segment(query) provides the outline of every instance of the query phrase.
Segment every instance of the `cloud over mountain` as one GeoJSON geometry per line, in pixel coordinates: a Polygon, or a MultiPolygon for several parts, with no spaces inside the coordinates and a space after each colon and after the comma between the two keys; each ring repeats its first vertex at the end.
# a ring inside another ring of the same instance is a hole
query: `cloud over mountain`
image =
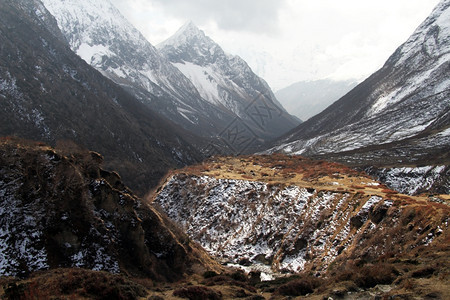
{"type": "Polygon", "coordinates": [[[200,0],[189,1],[177,0],[156,0],[168,13],[172,14],[176,17],[184,17],[189,16],[196,20],[200,20],[205,22],[212,21],[216,22],[217,26],[222,29],[227,30],[247,31],[259,33],[274,33],[278,31],[279,27],[278,19],[280,10],[285,6],[286,1],[270,0],[255,1],[247,0],[214,1],[200,0]]]}

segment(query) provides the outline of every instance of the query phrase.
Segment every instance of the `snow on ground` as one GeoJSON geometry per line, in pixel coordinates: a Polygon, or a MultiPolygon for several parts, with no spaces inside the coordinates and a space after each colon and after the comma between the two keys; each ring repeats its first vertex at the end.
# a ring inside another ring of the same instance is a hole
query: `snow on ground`
{"type": "Polygon", "coordinates": [[[443,165],[439,166],[406,167],[388,168],[384,168],[379,170],[376,175],[390,188],[405,194],[413,195],[422,190],[428,190],[436,182],[446,177],[446,166],[443,165]]]}
{"type": "Polygon", "coordinates": [[[43,242],[43,237],[42,232],[43,228],[40,217],[45,213],[36,209],[34,202],[26,203],[16,198],[15,194],[19,189],[21,184],[20,180],[9,178],[3,178],[0,182],[0,222],[0,275],[7,276],[15,276],[20,275],[21,265],[26,264],[28,271],[34,271],[48,268],[47,255],[43,242]]]}
{"type": "MultiPolygon", "coordinates": [[[[264,182],[228,179],[218,179],[211,177],[180,174],[170,178],[155,200],[169,216],[184,229],[191,238],[198,242],[209,252],[220,260],[236,264],[242,261],[249,261],[254,265],[265,265],[276,271],[298,272],[303,270],[305,266],[315,260],[322,260],[321,266],[325,268],[347,247],[352,243],[354,236],[350,234],[350,217],[355,214],[353,210],[359,206],[361,214],[367,217],[368,210],[381,201],[382,197],[372,196],[362,203],[353,203],[355,197],[345,192],[322,191],[294,186],[272,185],[264,182]]],[[[368,217],[363,220],[368,223],[368,217]]]]}

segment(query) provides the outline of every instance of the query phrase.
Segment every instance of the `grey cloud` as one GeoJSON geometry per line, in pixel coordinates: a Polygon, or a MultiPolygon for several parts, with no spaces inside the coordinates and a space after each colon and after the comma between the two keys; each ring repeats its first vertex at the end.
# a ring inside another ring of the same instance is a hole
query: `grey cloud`
{"type": "Polygon", "coordinates": [[[204,23],[210,21],[215,21],[219,28],[226,30],[246,31],[271,34],[277,32],[278,28],[278,12],[285,4],[285,0],[261,0],[257,1],[253,0],[182,0],[152,0],[164,8],[166,13],[185,19],[190,19],[197,23],[204,23]]]}

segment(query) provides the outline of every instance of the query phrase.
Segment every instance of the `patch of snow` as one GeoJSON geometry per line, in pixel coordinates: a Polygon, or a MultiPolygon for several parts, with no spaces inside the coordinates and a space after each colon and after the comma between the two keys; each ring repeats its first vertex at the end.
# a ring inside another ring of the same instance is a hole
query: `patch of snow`
{"type": "Polygon", "coordinates": [[[245,266],[238,264],[231,263],[227,263],[226,266],[227,266],[243,270],[244,272],[248,274],[251,272],[259,272],[261,273],[260,277],[261,281],[269,281],[273,280],[278,277],[279,277],[279,274],[272,271],[272,270],[269,266],[262,264],[256,263],[249,266],[245,266]]]}
{"type": "Polygon", "coordinates": [[[194,124],[197,123],[193,120],[191,120],[191,117],[187,115],[191,113],[191,112],[187,110],[180,107],[177,107],[177,111],[186,119],[190,122],[194,124]]]}
{"type": "Polygon", "coordinates": [[[379,186],[380,184],[381,183],[375,182],[370,182],[366,183],[362,182],[360,183],[368,186],[379,186]]]}
{"type": "Polygon", "coordinates": [[[78,48],[76,52],[80,57],[88,63],[91,64],[96,65],[102,62],[101,56],[113,56],[114,54],[107,46],[103,45],[92,45],[92,46],[86,43],[82,43],[78,48]]]}
{"type": "Polygon", "coordinates": [[[173,63],[173,65],[181,71],[186,77],[190,79],[199,92],[203,98],[211,103],[216,105],[221,103],[221,97],[219,93],[218,85],[217,81],[221,81],[221,75],[217,74],[210,66],[203,67],[190,62],[183,62],[181,63],[173,63]]]}
{"type": "Polygon", "coordinates": [[[439,136],[444,136],[442,137],[446,136],[450,136],[450,127],[446,129],[445,130],[438,133],[439,136]]]}
{"type": "Polygon", "coordinates": [[[382,197],[376,196],[371,196],[368,201],[361,207],[361,210],[368,211],[369,211],[369,209],[382,200],[382,197]]]}

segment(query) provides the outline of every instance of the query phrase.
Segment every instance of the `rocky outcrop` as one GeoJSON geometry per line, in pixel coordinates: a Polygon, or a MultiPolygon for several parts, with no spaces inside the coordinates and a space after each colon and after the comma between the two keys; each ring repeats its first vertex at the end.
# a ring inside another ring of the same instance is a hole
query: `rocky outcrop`
{"type": "Polygon", "coordinates": [[[11,276],[26,276],[32,272],[44,269],[64,267],[75,267],[141,276],[146,276],[158,281],[173,281],[181,278],[184,274],[191,273],[193,269],[202,270],[217,268],[202,249],[198,247],[163,215],[137,197],[123,184],[119,175],[114,172],[108,172],[100,168],[102,157],[98,153],[85,151],[68,154],[61,150],[55,150],[45,145],[11,139],[1,139],[0,147],[0,274],[11,276]]]}

